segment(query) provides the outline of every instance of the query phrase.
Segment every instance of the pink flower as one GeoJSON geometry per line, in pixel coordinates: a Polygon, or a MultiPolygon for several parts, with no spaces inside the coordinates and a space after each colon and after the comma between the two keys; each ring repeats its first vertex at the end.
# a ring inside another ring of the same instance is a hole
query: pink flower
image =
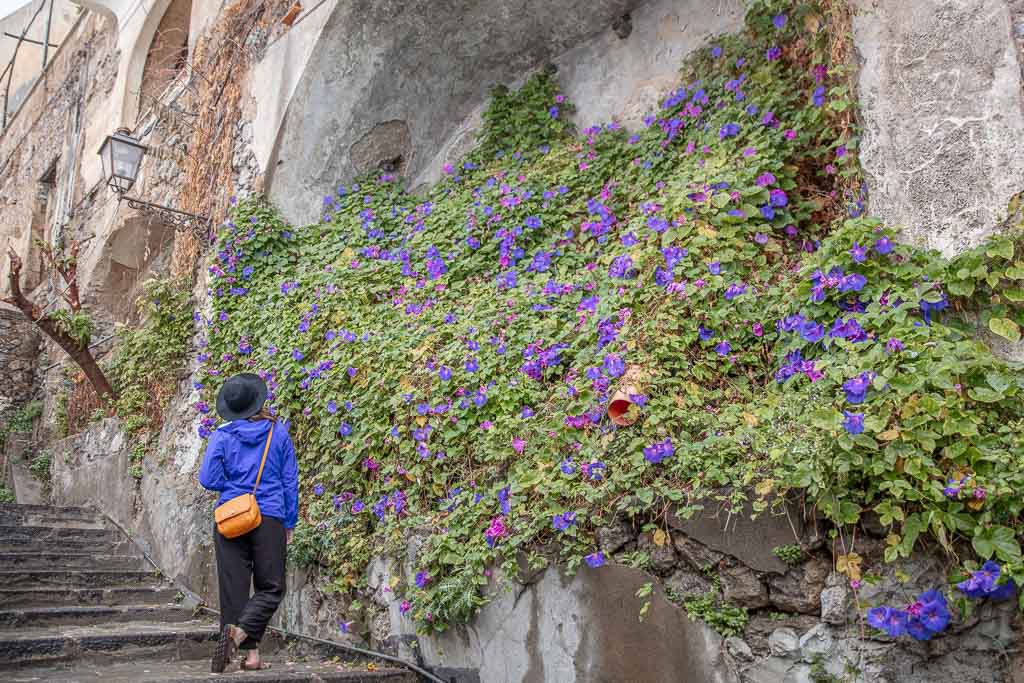
{"type": "Polygon", "coordinates": [[[796,133],[795,131],[791,129],[787,129],[784,133],[784,137],[788,140],[792,140],[796,138],[796,133]]]}
{"type": "Polygon", "coordinates": [[[522,439],[518,437],[514,437],[512,441],[512,447],[516,452],[521,454],[523,452],[526,442],[522,439]]]}
{"type": "Polygon", "coordinates": [[[411,609],[412,605],[408,600],[404,600],[401,604],[399,608],[401,614],[405,614],[411,609]]]}
{"type": "Polygon", "coordinates": [[[489,430],[493,427],[493,423],[489,420],[482,422],[480,425],[480,429],[484,430],[485,431],[489,430]]]}
{"type": "Polygon", "coordinates": [[[756,321],[752,327],[753,334],[758,337],[762,337],[764,332],[762,324],[756,321]]]}
{"type": "Polygon", "coordinates": [[[485,532],[485,537],[488,543],[492,548],[499,538],[507,536],[508,531],[504,523],[504,518],[500,516],[493,518],[485,532]]]}

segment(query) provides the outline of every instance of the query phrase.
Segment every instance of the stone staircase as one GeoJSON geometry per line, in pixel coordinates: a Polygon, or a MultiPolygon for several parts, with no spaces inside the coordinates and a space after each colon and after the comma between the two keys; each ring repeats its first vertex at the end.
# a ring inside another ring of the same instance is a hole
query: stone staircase
{"type": "Polygon", "coordinates": [[[343,649],[304,639],[285,638],[268,631],[261,652],[272,668],[258,672],[241,672],[235,663],[223,674],[210,674],[210,659],[218,634],[218,623],[187,606],[183,596],[152,568],[131,541],[93,509],[0,504],[0,679],[6,683],[46,682],[51,683],[145,683],[149,682],[182,683],[215,680],[248,683],[319,681],[414,683],[420,678],[411,672],[358,659],[343,649]]]}

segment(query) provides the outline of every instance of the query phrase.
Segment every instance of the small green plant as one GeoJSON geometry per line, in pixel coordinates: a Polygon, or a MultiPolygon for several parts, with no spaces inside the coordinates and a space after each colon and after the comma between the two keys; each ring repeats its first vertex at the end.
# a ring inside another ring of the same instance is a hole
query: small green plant
{"type": "Polygon", "coordinates": [[[724,602],[720,604],[717,603],[714,594],[708,593],[698,596],[689,596],[683,599],[682,603],[684,608],[691,619],[704,621],[721,635],[727,637],[739,635],[743,633],[749,617],[747,609],[734,606],[724,602]]]}
{"type": "Polygon", "coordinates": [[[841,683],[841,679],[827,671],[825,667],[825,658],[823,653],[815,653],[810,660],[810,680],[814,683],[841,683]]]}
{"type": "Polygon", "coordinates": [[[47,485],[50,480],[50,474],[51,458],[49,453],[44,451],[36,456],[30,463],[29,468],[30,473],[37,479],[47,485]]]}
{"type": "Polygon", "coordinates": [[[638,550],[623,554],[622,563],[630,567],[638,569],[647,569],[650,565],[650,557],[648,553],[644,551],[638,550]]]}
{"type": "Polygon", "coordinates": [[[12,503],[16,502],[16,499],[14,493],[5,487],[0,485],[0,503],[12,503]]]}
{"type": "Polygon", "coordinates": [[[65,334],[77,343],[80,348],[86,348],[90,342],[94,327],[93,322],[87,312],[82,310],[75,312],[65,309],[59,309],[49,313],[48,317],[54,322],[58,330],[65,334]]]}
{"type": "Polygon", "coordinates": [[[68,436],[69,428],[68,405],[68,392],[63,390],[57,393],[54,402],[54,411],[53,418],[56,429],[56,434],[58,438],[64,438],[68,436]]]}
{"type": "Polygon", "coordinates": [[[773,553],[783,562],[792,567],[801,563],[803,559],[803,552],[799,545],[795,544],[780,546],[773,548],[773,553]]]}
{"type": "Polygon", "coordinates": [[[32,431],[33,424],[34,420],[42,414],[43,408],[43,403],[37,400],[27,403],[10,418],[8,425],[8,431],[12,433],[28,433],[32,431]]]}
{"type": "Polygon", "coordinates": [[[135,479],[140,481],[143,477],[143,470],[141,465],[134,465],[129,468],[129,474],[135,479]]]}
{"type": "Polygon", "coordinates": [[[482,117],[484,124],[478,136],[479,144],[471,156],[474,160],[486,162],[505,154],[511,154],[516,150],[527,150],[534,151],[563,137],[573,130],[569,119],[574,107],[559,91],[557,83],[547,71],[532,76],[518,91],[512,91],[507,86],[499,85],[492,89],[490,102],[482,117]]]}

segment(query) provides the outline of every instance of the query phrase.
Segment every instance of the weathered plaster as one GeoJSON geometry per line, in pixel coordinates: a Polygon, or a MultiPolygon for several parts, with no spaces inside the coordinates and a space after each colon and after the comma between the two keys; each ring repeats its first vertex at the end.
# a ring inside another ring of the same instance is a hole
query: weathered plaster
{"type": "Polygon", "coordinates": [[[869,186],[870,212],[890,224],[902,226],[905,241],[953,255],[980,243],[1000,225],[1011,197],[1024,189],[1024,156],[1019,151],[1024,135],[1024,104],[1018,51],[1012,38],[1011,14],[1005,0],[861,0],[854,22],[854,40],[860,57],[859,96],[864,129],[861,158],[869,186]]]}

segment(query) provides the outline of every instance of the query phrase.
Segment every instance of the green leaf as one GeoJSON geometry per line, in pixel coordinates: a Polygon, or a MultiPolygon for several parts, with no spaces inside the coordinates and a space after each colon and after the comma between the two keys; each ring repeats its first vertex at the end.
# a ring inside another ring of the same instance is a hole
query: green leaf
{"type": "Polygon", "coordinates": [[[1008,260],[1013,259],[1014,249],[1012,242],[1005,240],[1000,240],[992,243],[986,251],[986,255],[993,257],[999,256],[1008,260]]]}
{"type": "Polygon", "coordinates": [[[994,333],[1012,342],[1018,342],[1021,338],[1021,334],[1019,326],[1012,320],[1005,318],[999,318],[993,317],[989,322],[989,329],[994,333]]]}
{"type": "Polygon", "coordinates": [[[967,281],[952,281],[947,284],[947,289],[952,295],[967,297],[973,294],[975,290],[975,286],[973,282],[967,281]]]}
{"type": "Polygon", "coordinates": [[[1006,298],[1011,301],[1016,302],[1024,301],[1024,289],[1018,288],[1011,289],[1007,289],[1002,291],[1002,295],[1006,298]]]}
{"type": "Polygon", "coordinates": [[[968,395],[974,400],[987,403],[996,403],[1003,399],[1003,394],[994,390],[983,387],[976,387],[968,390],[968,395]]]}

